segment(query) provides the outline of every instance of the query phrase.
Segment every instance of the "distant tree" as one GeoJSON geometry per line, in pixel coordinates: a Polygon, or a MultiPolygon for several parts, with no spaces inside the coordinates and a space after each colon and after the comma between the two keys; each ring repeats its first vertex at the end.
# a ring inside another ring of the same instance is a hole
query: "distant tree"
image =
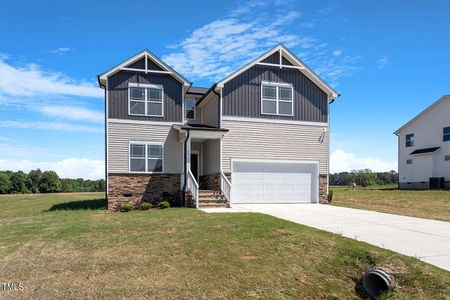
{"type": "Polygon", "coordinates": [[[352,171],[353,175],[353,179],[356,183],[359,186],[366,187],[377,184],[377,177],[375,173],[374,173],[369,169],[364,169],[362,170],[354,170],[352,171]]]}
{"type": "Polygon", "coordinates": [[[35,169],[37,170],[31,170],[28,174],[28,189],[33,193],[38,193],[39,191],[39,183],[41,179],[42,175],[42,171],[39,169],[35,169]]]}
{"type": "Polygon", "coordinates": [[[44,173],[43,171],[41,178],[39,182],[39,191],[42,193],[48,193],[57,192],[61,191],[61,186],[62,188],[61,182],[59,177],[55,171],[45,171],[44,173]]]}
{"type": "Polygon", "coordinates": [[[104,179],[101,179],[96,182],[98,182],[97,187],[97,191],[102,192],[104,192],[105,191],[106,183],[104,179]]]}
{"type": "Polygon", "coordinates": [[[4,172],[0,172],[0,194],[6,194],[9,192],[10,188],[9,176],[5,173],[4,172]]]}
{"type": "Polygon", "coordinates": [[[10,188],[9,192],[12,193],[25,193],[29,192],[27,188],[28,179],[27,175],[23,172],[21,171],[17,171],[19,172],[13,172],[9,179],[10,183],[10,188]]]}

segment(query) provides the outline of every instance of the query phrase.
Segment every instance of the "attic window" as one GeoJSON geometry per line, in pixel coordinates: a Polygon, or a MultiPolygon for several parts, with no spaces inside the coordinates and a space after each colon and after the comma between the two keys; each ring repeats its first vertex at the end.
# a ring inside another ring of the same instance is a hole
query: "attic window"
{"type": "Polygon", "coordinates": [[[292,85],[280,83],[271,83],[263,82],[261,87],[262,91],[261,104],[261,113],[270,115],[293,116],[293,90],[292,85]]]}
{"type": "Polygon", "coordinates": [[[443,128],[443,139],[444,143],[446,141],[450,141],[450,127],[445,127],[447,128],[443,128]]]}
{"type": "Polygon", "coordinates": [[[158,117],[163,117],[163,94],[164,96],[163,89],[162,85],[145,84],[141,84],[129,83],[129,97],[128,101],[129,107],[129,115],[151,116],[158,117]]]}

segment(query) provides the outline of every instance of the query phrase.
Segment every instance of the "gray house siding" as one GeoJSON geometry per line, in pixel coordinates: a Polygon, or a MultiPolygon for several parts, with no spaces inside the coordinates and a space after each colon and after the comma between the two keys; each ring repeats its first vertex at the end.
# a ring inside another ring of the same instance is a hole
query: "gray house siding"
{"type": "Polygon", "coordinates": [[[165,74],[149,74],[121,71],[110,77],[108,81],[109,111],[109,118],[118,119],[140,120],[174,122],[182,122],[182,84],[169,75],[165,74]],[[164,117],[134,116],[128,115],[128,83],[157,84],[163,86],[164,92],[164,117]]]}
{"type": "MultiPolygon", "coordinates": [[[[280,64],[279,63],[279,52],[276,52],[265,59],[261,61],[264,63],[280,64]]],[[[282,63],[285,65],[293,65],[284,57],[282,57],[282,63]]]]}
{"type": "MultiPolygon", "coordinates": [[[[145,69],[145,62],[144,58],[141,59],[127,66],[129,68],[141,69],[145,69]]],[[[152,61],[153,60],[147,59],[147,60],[147,68],[150,70],[160,70],[158,71],[164,70],[152,61]]]]}
{"type": "Polygon", "coordinates": [[[230,116],[271,119],[291,120],[317,122],[328,122],[328,100],[327,95],[304,75],[296,69],[291,69],[257,65],[244,72],[235,78],[226,83],[223,89],[223,116],[230,116]],[[288,83],[293,84],[294,116],[278,116],[261,114],[261,81],[288,83]]]}

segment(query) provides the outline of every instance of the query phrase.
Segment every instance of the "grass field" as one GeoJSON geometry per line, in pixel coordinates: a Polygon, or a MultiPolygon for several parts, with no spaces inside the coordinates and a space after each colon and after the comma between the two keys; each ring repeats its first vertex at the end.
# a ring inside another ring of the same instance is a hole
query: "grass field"
{"type": "Polygon", "coordinates": [[[383,186],[385,187],[367,188],[368,189],[361,188],[354,190],[347,187],[332,187],[333,193],[333,205],[349,207],[410,216],[424,218],[446,221],[450,221],[450,191],[424,190],[399,190],[394,186],[383,186]]]}
{"type": "Polygon", "coordinates": [[[69,299],[110,299],[123,298],[190,299],[358,299],[358,281],[363,272],[372,266],[384,266],[396,273],[396,287],[392,292],[393,299],[443,299],[450,294],[450,273],[411,258],[343,237],[260,214],[206,214],[198,210],[177,208],[124,213],[107,212],[101,194],[60,194],[28,196],[0,197],[0,282],[20,282],[25,287],[23,291],[8,292],[0,291],[0,298],[69,299]]]}

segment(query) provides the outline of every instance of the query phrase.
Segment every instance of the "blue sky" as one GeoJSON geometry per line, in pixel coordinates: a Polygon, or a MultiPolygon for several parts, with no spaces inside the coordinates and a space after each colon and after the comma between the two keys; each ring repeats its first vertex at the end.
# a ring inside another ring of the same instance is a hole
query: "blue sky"
{"type": "Polygon", "coordinates": [[[103,128],[103,94],[96,84],[96,75],[145,48],[158,55],[198,86],[208,87],[223,76],[279,43],[283,43],[340,92],[342,96],[332,104],[331,121],[331,171],[338,171],[370,167],[374,170],[397,169],[397,141],[392,132],[444,94],[450,94],[450,17],[450,1],[272,1],[199,1],[195,2],[157,1],[42,1],[10,1],[3,3],[0,13],[0,141],[0,169],[29,169],[38,167],[57,170],[64,177],[99,178],[103,176],[104,145],[103,128]]]}

